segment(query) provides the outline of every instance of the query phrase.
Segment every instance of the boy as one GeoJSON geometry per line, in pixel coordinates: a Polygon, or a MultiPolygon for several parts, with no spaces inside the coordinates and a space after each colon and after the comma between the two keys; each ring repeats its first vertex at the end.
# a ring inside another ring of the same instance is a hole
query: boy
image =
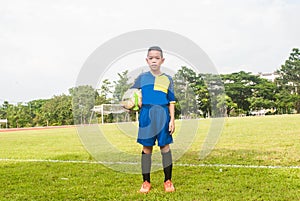
{"type": "Polygon", "coordinates": [[[174,133],[175,127],[174,119],[175,107],[174,85],[171,77],[161,72],[160,68],[164,61],[163,53],[161,48],[157,46],[149,47],[146,61],[149,65],[150,71],[140,74],[135,81],[131,88],[136,88],[141,89],[142,95],[142,104],[140,112],[138,137],[137,142],[144,146],[143,147],[141,161],[143,179],[143,183],[140,192],[143,193],[148,193],[151,188],[150,179],[152,151],[156,141],[157,140],[160,147],[165,178],[164,183],[164,188],[166,192],[171,192],[176,191],[171,181],[172,173],[172,156],[169,144],[173,142],[172,134],[174,133]]]}

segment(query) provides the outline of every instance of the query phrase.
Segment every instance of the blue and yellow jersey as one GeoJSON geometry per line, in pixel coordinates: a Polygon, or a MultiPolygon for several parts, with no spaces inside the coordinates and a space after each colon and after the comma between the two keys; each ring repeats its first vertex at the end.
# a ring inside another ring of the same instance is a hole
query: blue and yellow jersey
{"type": "Polygon", "coordinates": [[[142,93],[142,104],[161,105],[167,105],[171,103],[175,103],[174,86],[172,78],[168,75],[164,73],[158,76],[155,76],[149,71],[139,75],[131,88],[136,88],[141,89],[142,93]]]}

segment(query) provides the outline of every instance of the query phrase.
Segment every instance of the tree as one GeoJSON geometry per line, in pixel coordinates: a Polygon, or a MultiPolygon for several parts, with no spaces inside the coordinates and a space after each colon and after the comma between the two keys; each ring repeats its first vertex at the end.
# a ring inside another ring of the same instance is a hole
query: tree
{"type": "Polygon", "coordinates": [[[36,111],[40,111],[41,105],[36,104],[41,100],[34,100],[36,101],[31,101],[27,103],[19,103],[15,105],[11,104],[9,104],[6,100],[0,108],[0,118],[6,119],[7,117],[8,121],[8,126],[12,128],[13,127],[26,127],[38,125],[44,125],[38,123],[34,120],[40,115],[40,113],[36,111]]]}
{"type": "Polygon", "coordinates": [[[6,119],[7,117],[7,108],[9,104],[8,101],[4,101],[3,105],[1,106],[0,107],[0,119],[6,119]]]}
{"type": "Polygon", "coordinates": [[[103,81],[101,85],[99,90],[98,88],[98,92],[99,94],[100,95],[96,96],[96,99],[95,104],[97,105],[106,104],[110,103],[112,99],[108,97],[110,96],[109,95],[113,94],[112,93],[111,87],[112,88],[111,82],[107,79],[103,80],[103,81]]]}
{"type": "Polygon", "coordinates": [[[182,115],[186,116],[195,115],[200,112],[204,117],[213,116],[215,117],[220,116],[224,116],[225,112],[223,103],[218,102],[217,96],[223,93],[224,89],[222,81],[218,75],[212,74],[196,74],[193,70],[183,66],[175,75],[174,77],[175,93],[178,100],[176,106],[177,110],[181,110],[182,115]]]}
{"type": "Polygon", "coordinates": [[[185,117],[189,117],[192,115],[196,115],[198,110],[197,106],[195,90],[196,73],[191,69],[188,68],[184,66],[183,65],[179,71],[175,74],[173,79],[174,83],[174,92],[177,100],[176,105],[176,116],[178,117],[179,113],[185,117]]]}
{"type": "MultiPolygon", "coordinates": [[[[281,92],[279,93],[284,94],[285,94],[289,96],[289,100],[293,102],[294,108],[296,109],[297,113],[300,113],[300,52],[298,48],[293,48],[288,59],[286,60],[284,65],[280,66],[282,67],[277,72],[280,76],[275,80],[281,92]],[[287,92],[282,92],[282,91],[286,91],[287,92]]],[[[279,98],[283,98],[280,95],[279,98]]]]}
{"type": "Polygon", "coordinates": [[[130,87],[131,85],[131,83],[129,83],[128,70],[125,71],[121,73],[123,74],[118,73],[119,79],[116,81],[114,81],[115,86],[114,89],[113,96],[114,100],[118,102],[121,101],[124,94],[130,87]]]}
{"type": "Polygon", "coordinates": [[[64,95],[55,96],[52,98],[46,101],[41,108],[41,113],[43,114],[42,118],[43,120],[43,124],[49,125],[50,126],[65,125],[69,125],[73,124],[72,103],[72,97],[67,95],[62,94],[64,95]]]}
{"type": "Polygon", "coordinates": [[[69,91],[70,95],[71,93],[72,99],[74,123],[77,124],[85,124],[89,122],[89,119],[91,115],[91,110],[94,106],[95,100],[99,95],[97,91],[91,86],[87,85],[77,86],[79,87],[70,88],[69,91]]]}
{"type": "Polygon", "coordinates": [[[22,104],[23,103],[19,103],[15,106],[13,105],[11,106],[9,112],[7,113],[11,115],[9,115],[9,120],[13,126],[18,128],[31,126],[31,118],[28,107],[27,106],[22,104]]]}
{"type": "Polygon", "coordinates": [[[218,108],[221,108],[225,106],[224,110],[227,110],[224,112],[228,117],[231,116],[231,112],[236,109],[237,109],[237,104],[232,101],[231,97],[228,97],[230,96],[223,94],[219,94],[221,95],[217,96],[218,104],[218,108]]]}
{"type": "Polygon", "coordinates": [[[211,99],[209,91],[207,85],[205,84],[204,77],[206,75],[200,74],[199,74],[196,79],[194,86],[198,108],[201,112],[204,118],[211,116],[211,99]]]}
{"type": "Polygon", "coordinates": [[[218,102],[222,99],[218,99],[218,97],[226,95],[225,94],[223,82],[218,74],[207,73],[205,74],[200,74],[200,78],[198,80],[202,80],[200,79],[201,77],[205,84],[209,97],[209,105],[207,105],[207,108],[209,116],[214,117],[222,117],[227,114],[226,113],[225,111],[226,109],[226,105],[224,101],[218,102]]]}
{"type": "Polygon", "coordinates": [[[44,122],[46,122],[44,116],[42,109],[43,105],[48,101],[44,99],[37,99],[39,100],[34,100],[27,103],[27,104],[29,108],[30,113],[32,120],[32,126],[45,126],[48,125],[44,122]]]}
{"type": "Polygon", "coordinates": [[[276,99],[275,103],[278,115],[279,114],[291,114],[293,112],[294,104],[293,96],[290,92],[290,91],[280,87],[280,88],[279,92],[275,94],[276,99]]]}
{"type": "Polygon", "coordinates": [[[8,127],[11,128],[15,128],[19,127],[18,124],[19,115],[17,113],[18,110],[17,107],[12,104],[10,104],[7,102],[6,101],[5,106],[6,117],[8,120],[8,127]]]}
{"type": "Polygon", "coordinates": [[[253,96],[253,92],[255,91],[255,86],[260,82],[260,78],[258,76],[252,75],[248,72],[240,71],[241,72],[224,75],[221,75],[224,83],[226,94],[231,98],[233,102],[237,104],[238,109],[240,109],[247,114],[250,110],[250,106],[251,104],[249,101],[252,96],[253,96]]]}
{"type": "Polygon", "coordinates": [[[275,108],[276,104],[276,99],[275,95],[277,91],[277,87],[276,84],[266,79],[260,78],[258,78],[256,85],[253,86],[252,91],[252,96],[247,99],[248,100],[250,104],[249,108],[253,111],[254,110],[271,109],[275,108]]]}

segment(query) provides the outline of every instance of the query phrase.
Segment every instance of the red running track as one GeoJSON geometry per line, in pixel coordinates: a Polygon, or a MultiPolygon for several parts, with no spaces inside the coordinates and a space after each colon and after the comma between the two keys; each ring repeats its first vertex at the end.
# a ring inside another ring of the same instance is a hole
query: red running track
{"type": "Polygon", "coordinates": [[[0,129],[0,132],[7,132],[20,131],[35,130],[42,130],[49,129],[64,128],[68,128],[77,127],[74,125],[67,125],[65,126],[56,126],[40,127],[32,127],[20,128],[16,128],[0,129]]]}

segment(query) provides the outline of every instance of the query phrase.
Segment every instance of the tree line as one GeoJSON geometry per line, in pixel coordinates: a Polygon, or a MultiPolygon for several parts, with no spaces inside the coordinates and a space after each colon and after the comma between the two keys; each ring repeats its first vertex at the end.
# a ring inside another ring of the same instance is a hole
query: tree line
{"type": "MultiPolygon", "coordinates": [[[[206,117],[229,116],[252,115],[254,111],[259,111],[263,109],[269,114],[281,114],[300,113],[300,53],[298,48],[294,48],[285,62],[276,72],[278,76],[273,82],[251,73],[242,71],[229,74],[213,75],[215,74],[197,74],[193,69],[183,66],[179,69],[173,77],[174,83],[174,90],[177,98],[176,107],[176,118],[193,118],[206,117]]],[[[7,100],[0,107],[0,119],[7,119],[9,128],[22,127],[70,125],[77,124],[87,124],[91,115],[93,106],[97,105],[113,103],[118,103],[127,89],[131,86],[128,70],[118,74],[118,80],[112,82],[107,79],[103,81],[98,89],[88,86],[79,86],[71,88],[68,95],[64,94],[55,96],[50,99],[42,100],[44,99],[34,100],[27,103],[10,104],[7,100]]],[[[115,120],[112,115],[105,115],[105,122],[114,122],[115,120]]],[[[96,114],[98,119],[102,117],[98,114],[96,114]]]]}

